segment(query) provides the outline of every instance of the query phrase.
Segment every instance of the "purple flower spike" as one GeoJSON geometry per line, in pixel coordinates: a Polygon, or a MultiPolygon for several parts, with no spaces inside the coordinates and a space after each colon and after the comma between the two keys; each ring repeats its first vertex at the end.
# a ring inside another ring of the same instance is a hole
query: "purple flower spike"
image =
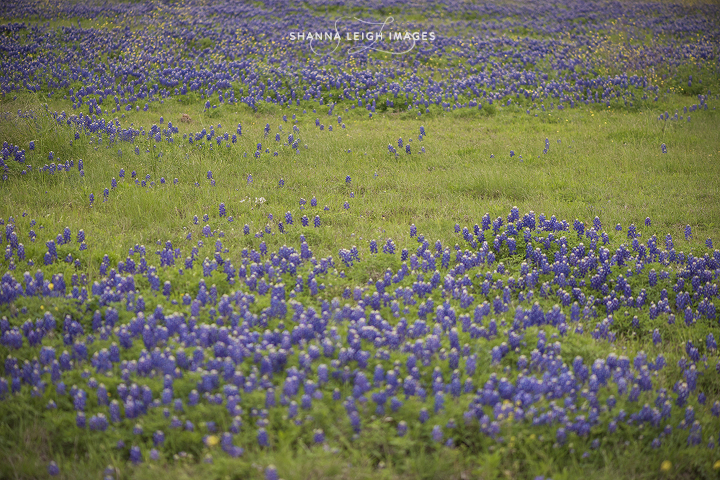
{"type": "Polygon", "coordinates": [[[257,436],[258,444],[262,447],[269,447],[269,438],[267,432],[265,428],[260,428],[258,431],[257,436]]]}
{"type": "Polygon", "coordinates": [[[279,480],[279,478],[277,470],[275,466],[273,465],[269,465],[265,470],[265,479],[268,480],[279,480]]]}
{"type": "Polygon", "coordinates": [[[130,461],[136,464],[141,463],[142,463],[142,454],[140,448],[137,446],[133,446],[130,450],[130,461]]]}
{"type": "Polygon", "coordinates": [[[433,441],[437,442],[438,443],[442,442],[443,438],[443,433],[441,428],[439,425],[435,425],[432,430],[432,435],[433,441]]]}

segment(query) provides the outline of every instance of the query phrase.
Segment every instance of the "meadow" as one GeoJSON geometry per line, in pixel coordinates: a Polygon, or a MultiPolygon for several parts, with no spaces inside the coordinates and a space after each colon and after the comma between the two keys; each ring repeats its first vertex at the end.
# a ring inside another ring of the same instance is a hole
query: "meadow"
{"type": "Polygon", "coordinates": [[[175,478],[260,479],[612,479],[718,478],[720,474],[720,359],[717,352],[720,261],[720,22],[720,6],[698,2],[431,2],[173,2],[22,2],[0,4],[0,371],[0,478],[175,478]],[[378,32],[384,22],[381,42],[347,40],[348,32],[378,32]],[[298,32],[337,32],[340,39],[298,40],[298,32]]]}

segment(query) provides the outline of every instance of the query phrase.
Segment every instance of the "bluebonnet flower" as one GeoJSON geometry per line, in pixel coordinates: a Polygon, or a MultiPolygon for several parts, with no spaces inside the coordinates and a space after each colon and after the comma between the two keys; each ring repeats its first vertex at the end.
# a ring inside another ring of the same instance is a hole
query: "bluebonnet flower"
{"type": "Polygon", "coordinates": [[[442,391],[438,391],[435,395],[434,405],[434,409],[435,413],[437,413],[444,409],[444,395],[442,391]]]}
{"type": "Polygon", "coordinates": [[[275,466],[273,465],[269,465],[265,470],[265,480],[279,480],[279,478],[277,470],[275,466]]]}
{"type": "Polygon", "coordinates": [[[686,225],[685,229],[684,230],[685,235],[685,239],[688,240],[692,238],[692,233],[690,225],[686,225]]]}
{"type": "Polygon", "coordinates": [[[432,430],[432,438],[434,442],[438,443],[442,442],[444,436],[441,428],[439,425],[435,425],[432,430]]]}
{"type": "Polygon", "coordinates": [[[369,244],[370,252],[374,254],[378,253],[377,243],[374,239],[369,242],[369,244]]]}
{"type": "Polygon", "coordinates": [[[686,409],[684,418],[685,422],[685,423],[689,425],[693,423],[695,419],[695,414],[694,410],[692,406],[688,406],[686,409]]]}
{"type": "Polygon", "coordinates": [[[688,384],[683,382],[679,384],[676,391],[677,393],[676,406],[683,407],[686,403],[689,397],[690,391],[691,390],[688,386],[688,384]]]}
{"type": "Polygon", "coordinates": [[[85,414],[81,411],[79,411],[76,416],[76,426],[79,428],[85,428],[86,424],[86,419],[85,414]]]}
{"type": "Polygon", "coordinates": [[[708,351],[714,352],[717,348],[717,344],[715,339],[713,333],[709,333],[706,337],[706,347],[708,351]]]}
{"type": "Polygon", "coordinates": [[[565,428],[561,427],[559,427],[556,432],[556,440],[558,444],[562,445],[566,442],[567,438],[566,432],[565,428]]]}
{"type": "Polygon", "coordinates": [[[422,408],[420,411],[419,416],[419,420],[421,424],[424,424],[429,418],[429,413],[427,409],[426,408],[422,408]]]}
{"type": "Polygon", "coordinates": [[[361,430],[361,422],[360,417],[357,411],[353,410],[349,415],[350,422],[351,426],[356,434],[359,434],[361,430]]]}
{"type": "Polygon", "coordinates": [[[141,451],[139,447],[135,445],[131,447],[130,452],[130,461],[136,464],[141,463],[142,463],[142,455],[141,451]]]}
{"type": "Polygon", "coordinates": [[[265,428],[260,428],[257,433],[257,439],[259,446],[264,447],[269,447],[269,438],[267,432],[265,428]]]}
{"type": "Polygon", "coordinates": [[[688,446],[692,446],[699,445],[702,441],[702,426],[697,420],[692,423],[687,441],[688,446]]]}
{"type": "Polygon", "coordinates": [[[153,444],[156,446],[163,445],[165,440],[165,436],[163,432],[159,430],[157,430],[153,435],[153,444]]]}

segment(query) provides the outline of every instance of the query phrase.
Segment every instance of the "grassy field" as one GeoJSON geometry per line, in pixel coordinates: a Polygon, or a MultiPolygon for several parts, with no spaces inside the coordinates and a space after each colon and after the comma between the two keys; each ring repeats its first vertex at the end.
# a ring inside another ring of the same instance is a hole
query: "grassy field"
{"type": "MultiPolygon", "coordinates": [[[[697,111],[689,122],[657,120],[659,114],[692,105],[692,98],[672,94],[651,109],[635,112],[582,109],[525,115],[511,107],[491,115],[463,112],[438,112],[420,119],[408,114],[383,114],[370,119],[354,111],[338,112],[347,128],[339,127],[336,115],[327,116],[326,109],[313,113],[310,106],[267,109],[272,112],[253,112],[246,106],[223,105],[219,110],[203,111],[203,104],[181,105],[172,99],[130,119],[137,127],[170,122],[183,134],[209,130],[234,133],[239,122],[243,133],[230,148],[213,143],[214,150],[139,138],[134,144],[99,145],[84,137],[69,144],[70,129],[43,115],[45,98],[23,97],[2,103],[5,111],[35,111],[36,119],[5,119],[1,125],[9,143],[23,145],[35,140],[35,149],[26,161],[38,169],[51,151],[58,161],[84,159],[85,175],[81,178],[76,167],[72,172],[19,177],[5,186],[4,216],[20,217],[24,211],[40,211],[58,226],[86,230],[91,258],[160,240],[180,241],[194,228],[192,217],[207,214],[217,221],[219,204],[224,202],[235,223],[225,226],[229,241],[243,247],[257,246],[259,240],[236,234],[247,222],[253,234],[266,226],[268,213],[279,219],[286,212],[299,213],[299,200],[317,197],[318,207],[307,212],[321,215],[323,228],[287,232],[294,242],[303,231],[324,256],[362,241],[405,237],[412,222],[429,239],[451,242],[455,223],[472,227],[487,212],[493,218],[506,215],[512,207],[590,224],[597,215],[604,225],[642,225],[647,216],[653,220],[648,234],[681,236],[687,223],[693,228],[695,245],[703,245],[706,238],[718,238],[720,230],[720,141],[715,132],[720,121],[717,110],[697,111]],[[132,170],[158,184],[163,176],[169,184],[155,188],[136,188],[129,174],[132,170]],[[295,124],[299,129],[299,152],[273,139],[278,132],[284,141],[295,124]],[[410,153],[389,154],[387,144],[397,145],[398,138],[412,140],[410,153]],[[110,188],[112,178],[119,180],[119,188],[111,192],[108,202],[101,202],[103,189],[110,188]],[[259,142],[272,151],[256,160],[253,155],[259,142]],[[327,125],[323,131],[315,126],[315,118],[327,125]],[[417,141],[421,125],[428,135],[417,141]],[[88,199],[91,192],[98,199],[92,207],[88,199]],[[183,113],[191,117],[191,123],[181,123],[183,113]],[[271,134],[264,135],[265,124],[271,125],[271,134]],[[211,170],[215,186],[206,178],[211,170]],[[550,148],[543,154],[546,138],[550,148]],[[123,168],[127,178],[118,177],[123,168]],[[347,200],[351,209],[342,209],[347,200]]],[[[288,235],[264,237],[269,247],[277,248],[288,240],[288,235]]],[[[69,106],[56,101],[49,112],[69,111],[69,106]]]]}
{"type": "MultiPolygon", "coordinates": [[[[720,117],[716,90],[703,97],[672,85],[670,77],[655,101],[637,101],[635,106],[593,103],[559,109],[552,99],[468,108],[380,108],[373,114],[344,100],[332,108],[309,99],[284,107],[274,103],[207,105],[199,95],[170,95],[143,108],[87,115],[87,106],[77,108],[68,89],[5,92],[0,99],[0,133],[7,169],[0,185],[1,295],[0,392],[0,478],[77,478],[358,479],[591,478],[595,479],[716,478],[720,475],[720,382],[717,351],[720,218],[720,117]],[[92,130],[101,118],[135,134],[131,141],[92,130]],[[118,357],[106,367],[99,356],[119,343],[118,357]],[[12,160],[17,149],[24,150],[23,163],[12,160]],[[117,419],[108,402],[118,399],[117,419]]],[[[715,88],[718,73],[708,69],[701,77],[715,88]]]]}

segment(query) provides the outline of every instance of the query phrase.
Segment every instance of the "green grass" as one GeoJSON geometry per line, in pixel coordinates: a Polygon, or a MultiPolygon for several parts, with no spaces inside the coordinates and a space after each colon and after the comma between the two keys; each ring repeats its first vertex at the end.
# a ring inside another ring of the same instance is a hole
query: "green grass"
{"type": "MultiPolygon", "coordinates": [[[[288,211],[300,215],[298,199],[316,196],[320,209],[307,209],[308,216],[319,214],[324,226],[317,233],[319,254],[336,254],[338,248],[378,239],[404,237],[411,222],[431,240],[450,241],[453,224],[472,226],[488,211],[492,218],[505,215],[512,206],[573,221],[576,217],[588,224],[597,215],[605,225],[641,225],[648,215],[653,222],[647,233],[680,235],[686,223],[692,226],[696,245],[720,233],[720,141],[716,134],[720,119],[715,110],[693,112],[691,123],[657,121],[658,114],[684,106],[684,97],[670,96],[654,108],[632,113],[581,108],[529,115],[502,111],[491,117],[439,112],[429,118],[402,119],[389,112],[371,119],[340,111],[346,130],[323,110],[302,114],[302,108],[276,108],[274,114],[252,113],[247,107],[223,105],[208,115],[199,104],[182,107],[172,100],[121,120],[121,125],[150,126],[162,116],[186,134],[214,125],[218,132],[233,133],[239,121],[244,132],[235,146],[197,149],[176,138],[175,146],[138,138],[139,156],[127,142],[97,144],[83,136],[69,145],[74,130],[44,117],[37,97],[19,96],[16,101],[3,100],[3,111],[35,110],[37,120],[1,120],[6,141],[25,147],[35,139],[35,152],[27,151],[27,162],[37,168],[46,163],[50,150],[62,161],[84,159],[85,176],[81,179],[77,172],[21,176],[16,164],[3,189],[3,217],[25,213],[50,228],[86,229],[89,255],[125,250],[137,243],[180,239],[203,226],[192,226],[192,216],[207,213],[216,219],[218,204],[223,201],[236,222],[222,226],[231,242],[259,244],[237,233],[248,222],[253,233],[264,227],[270,212],[277,220],[288,211]],[[282,115],[298,114],[300,153],[273,141],[279,124],[283,141],[293,126],[281,120],[282,115]],[[169,184],[149,189],[135,188],[129,177],[134,169],[142,179],[148,173],[157,184],[162,176],[169,184]],[[388,142],[396,146],[398,138],[413,139],[411,155],[392,156],[387,150],[388,142]],[[278,158],[264,153],[259,160],[252,157],[257,142],[279,153],[278,158]],[[121,183],[103,204],[102,192],[115,176],[121,183]],[[421,143],[416,139],[421,124],[428,134],[421,143]],[[211,188],[205,174],[211,170],[217,183],[211,188]],[[191,115],[192,124],[180,123],[182,112],[191,115]],[[314,126],[315,117],[327,125],[323,132],[314,126]],[[262,128],[269,122],[273,132],[264,138],[262,128]],[[542,154],[546,137],[551,142],[548,154],[542,154]],[[122,167],[128,172],[124,181],[117,175],[122,167]],[[95,194],[95,206],[89,207],[89,193],[95,194]],[[660,143],[666,143],[669,153],[661,154],[660,143]],[[267,202],[250,206],[261,196],[267,202]],[[341,209],[345,200],[350,202],[350,210],[341,209]],[[353,178],[349,186],[343,181],[348,174],[353,178]],[[277,187],[282,177],[286,187],[277,187]]],[[[264,237],[270,248],[285,242],[285,236],[264,237]]],[[[49,111],[70,111],[69,106],[58,102],[49,111]]]]}

